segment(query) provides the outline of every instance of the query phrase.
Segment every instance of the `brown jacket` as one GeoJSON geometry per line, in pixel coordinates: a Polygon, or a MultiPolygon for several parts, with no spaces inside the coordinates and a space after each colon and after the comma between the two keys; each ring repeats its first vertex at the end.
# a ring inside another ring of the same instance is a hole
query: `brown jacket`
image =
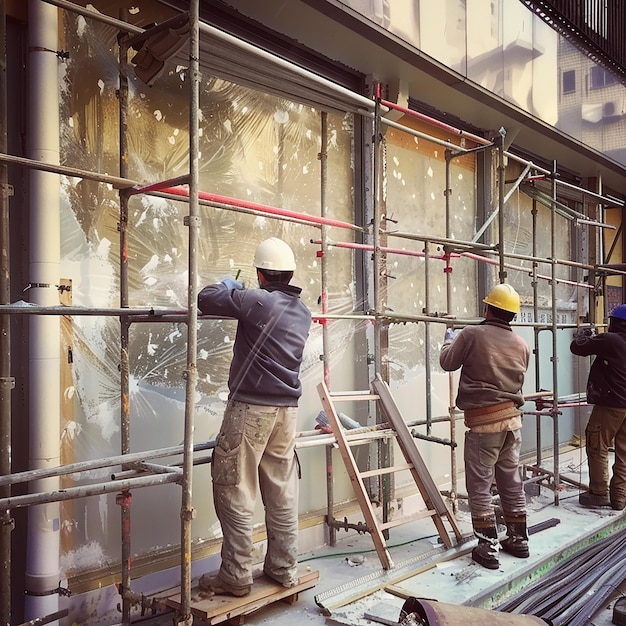
{"type": "Polygon", "coordinates": [[[466,327],[451,341],[445,341],[440,354],[440,366],[447,371],[454,371],[461,368],[456,404],[461,409],[471,416],[490,416],[497,419],[506,419],[518,414],[517,409],[524,404],[522,388],[529,361],[530,350],[527,344],[522,338],[515,334],[507,323],[497,320],[486,320],[479,325],[466,327]],[[491,406],[490,412],[481,410],[491,406]]]}

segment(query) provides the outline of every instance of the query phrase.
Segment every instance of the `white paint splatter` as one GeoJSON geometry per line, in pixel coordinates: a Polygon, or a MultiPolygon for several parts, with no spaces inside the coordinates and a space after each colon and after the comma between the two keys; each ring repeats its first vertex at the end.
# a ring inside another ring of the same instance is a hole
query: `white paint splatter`
{"type": "Polygon", "coordinates": [[[95,542],[90,542],[76,550],[68,551],[62,554],[60,561],[60,567],[63,572],[84,570],[107,562],[106,555],[101,545],[95,542]]]}
{"type": "Polygon", "coordinates": [[[284,110],[279,110],[274,113],[274,121],[278,124],[282,124],[280,125],[286,124],[289,120],[289,115],[288,111],[284,110]]]}

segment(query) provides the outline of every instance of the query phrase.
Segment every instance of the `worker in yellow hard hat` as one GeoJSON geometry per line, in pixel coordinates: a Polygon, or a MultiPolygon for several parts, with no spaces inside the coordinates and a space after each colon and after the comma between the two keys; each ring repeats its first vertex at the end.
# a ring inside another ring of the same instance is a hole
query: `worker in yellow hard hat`
{"type": "Polygon", "coordinates": [[[466,485],[473,528],[479,542],[472,552],[472,560],[489,569],[499,569],[499,548],[519,558],[529,558],[525,495],[519,469],[522,419],[519,409],[523,404],[522,386],[529,362],[530,351],[527,343],[513,332],[510,324],[520,311],[520,296],[509,284],[497,284],[485,298],[485,319],[480,325],[468,326],[459,332],[447,327],[440,355],[440,366],[448,372],[461,368],[456,404],[463,411],[466,428],[464,457],[466,485]],[[496,483],[508,536],[499,543],[491,489],[494,479],[496,483]]]}

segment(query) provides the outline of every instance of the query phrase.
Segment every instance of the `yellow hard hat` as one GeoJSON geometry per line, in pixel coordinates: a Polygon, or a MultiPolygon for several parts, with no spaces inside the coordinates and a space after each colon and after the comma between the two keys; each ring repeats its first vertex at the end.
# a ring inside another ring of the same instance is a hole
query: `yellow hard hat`
{"type": "Polygon", "coordinates": [[[483,302],[497,308],[510,312],[518,314],[520,311],[520,298],[518,293],[509,284],[498,284],[491,289],[488,295],[484,298],[483,302]]]}

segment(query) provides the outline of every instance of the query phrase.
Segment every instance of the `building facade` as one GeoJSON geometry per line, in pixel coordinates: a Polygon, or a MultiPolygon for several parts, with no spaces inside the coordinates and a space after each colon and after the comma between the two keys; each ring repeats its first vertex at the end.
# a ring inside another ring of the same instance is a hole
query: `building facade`
{"type": "MultiPolygon", "coordinates": [[[[483,297],[495,282],[511,282],[523,297],[516,329],[534,349],[524,391],[551,390],[555,397],[579,397],[586,381],[586,367],[568,354],[572,331],[580,324],[604,325],[612,307],[624,301],[622,221],[626,196],[626,89],[622,73],[552,26],[527,3],[519,0],[291,0],[205,0],[199,3],[199,25],[184,0],[7,3],[6,167],[13,190],[6,215],[10,248],[10,290],[6,305],[25,302],[26,313],[10,307],[12,406],[2,414],[11,436],[4,474],[69,467],[71,471],[17,477],[2,498],[40,494],[7,507],[15,522],[8,552],[12,574],[10,609],[15,623],[68,609],[64,623],[118,623],[116,582],[143,579],[142,589],[168,571],[171,585],[185,579],[181,542],[181,483],[170,471],[147,473],[116,458],[123,454],[175,466],[193,445],[214,441],[225,405],[234,321],[189,318],[195,291],[230,274],[253,286],[252,258],[257,242],[274,235],[287,240],[297,255],[296,281],[314,317],[302,371],[304,391],[300,404],[302,550],[333,539],[328,522],[327,444],[314,441],[320,380],[339,391],[366,389],[376,373],[388,381],[403,414],[423,434],[416,441],[438,486],[455,497],[465,490],[457,459],[462,452],[462,416],[454,411],[454,379],[439,369],[438,355],[446,325],[462,327],[480,320],[483,297]],[[199,34],[198,77],[189,58],[190,32],[199,34]],[[192,216],[189,186],[197,183],[199,205],[192,216]]],[[[530,464],[550,457],[585,428],[588,407],[577,401],[559,415],[534,415],[531,401],[524,422],[524,454],[530,464]]],[[[221,532],[212,506],[209,465],[204,459],[187,474],[194,517],[189,522],[193,563],[212,562],[219,550],[221,532]]],[[[371,496],[389,516],[414,495],[409,483],[372,480],[371,496]]],[[[333,485],[334,510],[358,515],[350,480],[338,470],[333,485]]],[[[382,442],[359,450],[358,464],[372,468],[394,454],[393,446],[382,442]]],[[[366,427],[380,421],[375,412],[351,405],[345,411],[366,427]]],[[[558,504],[558,473],[549,463],[547,472],[558,504]]],[[[123,599],[124,622],[137,610],[129,596],[123,599]]],[[[264,516],[259,508],[257,537],[262,545],[264,516]]]]}

